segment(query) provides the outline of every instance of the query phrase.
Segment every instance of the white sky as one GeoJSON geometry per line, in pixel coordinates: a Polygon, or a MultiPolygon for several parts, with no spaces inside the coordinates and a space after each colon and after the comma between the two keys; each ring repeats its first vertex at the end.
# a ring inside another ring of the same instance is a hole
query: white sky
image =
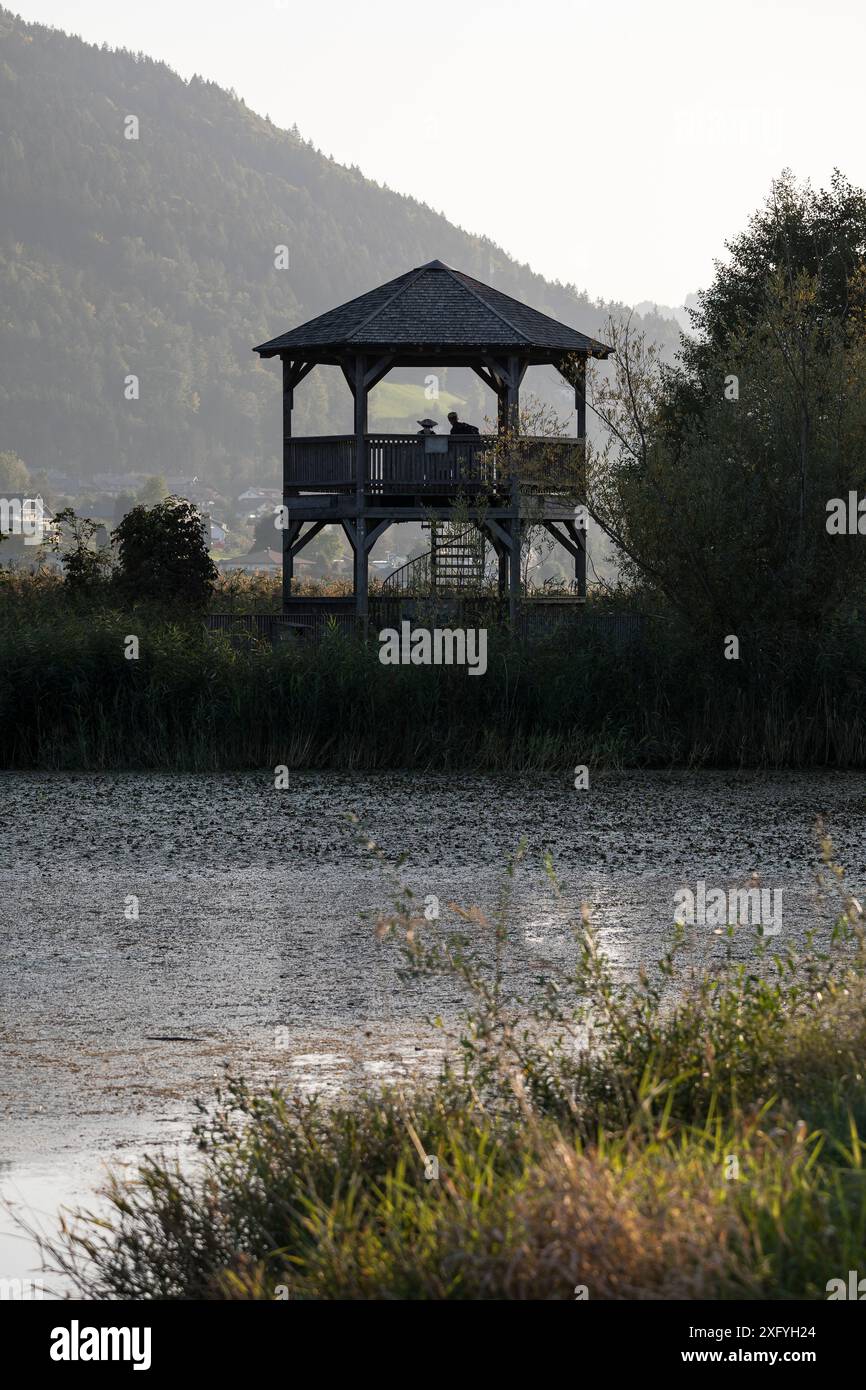
{"type": "Polygon", "coordinates": [[[676,304],[707,282],[725,239],[741,229],[783,166],[825,184],[835,164],[857,184],[866,184],[863,78],[866,9],[861,0],[725,0],[426,0],[16,0],[3,0],[25,18],[163,59],[184,76],[198,73],[236,90],[250,106],[284,127],[294,124],[325,153],[426,202],[472,232],[484,234],[546,276],[574,282],[594,296],[676,304]]]}

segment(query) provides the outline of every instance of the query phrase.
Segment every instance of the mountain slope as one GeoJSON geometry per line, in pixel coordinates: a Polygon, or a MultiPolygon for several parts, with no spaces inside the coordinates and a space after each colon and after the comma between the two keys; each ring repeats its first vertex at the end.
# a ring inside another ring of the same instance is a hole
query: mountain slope
{"type": "MultiPolygon", "coordinates": [[[[0,374],[0,449],[17,451],[32,471],[53,467],[85,479],[98,472],[134,470],[206,477],[216,485],[277,478],[280,406],[277,369],[259,364],[250,347],[427,260],[440,258],[591,334],[601,335],[605,312],[572,287],[548,283],[486,240],[468,234],[428,208],[327,159],[296,133],[279,130],[227,91],[198,78],[187,83],[163,64],[130,52],[102,49],[0,11],[0,374]],[[275,268],[276,247],[288,246],[289,269],[275,268]],[[128,375],[138,377],[140,397],[127,400],[128,375]],[[130,116],[137,118],[139,139],[124,138],[130,116]]],[[[297,394],[297,432],[347,428],[351,406],[338,373],[316,370],[297,394]]],[[[452,374],[447,387],[483,409],[480,388],[452,374]]],[[[674,323],[650,317],[649,330],[671,350],[677,338],[674,323]]]]}

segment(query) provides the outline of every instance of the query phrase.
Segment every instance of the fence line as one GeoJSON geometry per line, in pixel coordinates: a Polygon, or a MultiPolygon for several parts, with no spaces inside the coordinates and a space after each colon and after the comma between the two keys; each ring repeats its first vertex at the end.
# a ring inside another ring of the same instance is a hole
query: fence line
{"type": "MultiPolygon", "coordinates": [[[[336,631],[348,636],[360,630],[352,599],[327,600],[295,601],[285,613],[208,614],[204,622],[208,631],[230,636],[246,634],[271,643],[289,639],[320,640],[326,633],[336,631]]],[[[514,632],[521,641],[541,640],[558,632],[573,640],[592,635],[619,647],[646,641],[647,620],[643,614],[591,613],[582,605],[528,600],[520,604],[514,632]]],[[[371,596],[369,600],[369,631],[375,634],[384,627],[398,627],[404,619],[421,626],[506,626],[509,604],[498,599],[429,602],[371,596]]]]}

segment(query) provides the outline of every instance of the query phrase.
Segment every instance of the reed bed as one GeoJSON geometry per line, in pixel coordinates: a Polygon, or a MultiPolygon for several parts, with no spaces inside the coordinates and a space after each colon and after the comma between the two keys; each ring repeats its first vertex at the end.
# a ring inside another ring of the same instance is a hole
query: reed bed
{"type": "Polygon", "coordinates": [[[207,634],[201,615],[119,608],[109,588],[101,599],[77,599],[57,580],[5,580],[0,588],[0,758],[5,768],[221,770],[265,767],[562,771],[580,763],[611,766],[856,767],[866,766],[866,634],[861,623],[840,621],[817,636],[780,631],[742,635],[740,661],[724,661],[721,644],[696,637],[670,617],[651,619],[643,642],[621,645],[584,625],[525,645],[501,629],[490,629],[487,674],[473,678],[462,667],[382,666],[377,643],[329,632],[319,644],[266,642],[207,634]],[[126,659],[126,637],[139,637],[138,659],[126,659]]]}

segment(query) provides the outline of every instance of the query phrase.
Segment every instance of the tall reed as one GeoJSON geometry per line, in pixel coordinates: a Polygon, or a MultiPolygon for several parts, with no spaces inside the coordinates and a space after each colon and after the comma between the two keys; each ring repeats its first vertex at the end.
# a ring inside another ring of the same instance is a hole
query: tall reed
{"type": "Polygon", "coordinates": [[[7,768],[169,768],[199,770],[277,765],[316,768],[429,768],[566,770],[578,763],[641,766],[865,766],[866,756],[863,692],[866,687],[866,642],[862,625],[844,621],[815,636],[778,631],[742,635],[740,661],[725,661],[720,642],[698,638],[670,618],[650,620],[643,642],[623,644],[584,623],[528,645],[490,628],[487,674],[471,677],[463,667],[383,666],[376,643],[328,633],[320,644],[278,644],[209,635],[199,618],[145,609],[119,611],[108,593],[102,602],[75,601],[51,581],[24,590],[0,589],[0,762],[7,768]],[[138,659],[126,659],[126,636],[139,638],[138,659]]]}

